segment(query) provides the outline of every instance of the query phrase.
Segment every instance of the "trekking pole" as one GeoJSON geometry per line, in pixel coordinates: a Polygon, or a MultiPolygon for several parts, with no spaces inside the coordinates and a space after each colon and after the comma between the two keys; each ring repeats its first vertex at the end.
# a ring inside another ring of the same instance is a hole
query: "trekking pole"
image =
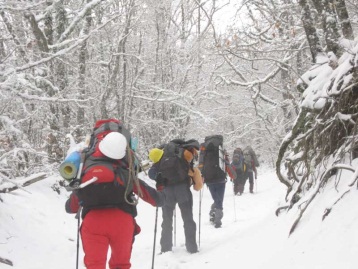
{"type": "Polygon", "coordinates": [[[203,189],[201,189],[199,195],[200,195],[199,198],[199,228],[198,233],[199,231],[198,243],[200,249],[201,230],[201,207],[202,201],[203,189]]]}
{"type": "MultiPolygon", "coordinates": [[[[234,190],[233,196],[234,208],[234,222],[238,221],[237,220],[236,211],[236,202],[235,195],[236,197],[235,192],[234,190]]],[[[234,188],[234,181],[233,183],[233,190],[234,188]]]]}
{"type": "Polygon", "coordinates": [[[158,211],[158,207],[156,207],[155,225],[154,232],[154,239],[153,246],[152,261],[152,265],[151,269],[154,269],[154,265],[155,253],[156,241],[157,227],[158,211]]]}
{"type": "Polygon", "coordinates": [[[174,246],[176,246],[176,207],[175,205],[174,212],[174,231],[173,229],[174,235],[174,246]]]}
{"type": "Polygon", "coordinates": [[[255,193],[257,193],[257,178],[255,176],[255,193]]]}
{"type": "Polygon", "coordinates": [[[76,269],[78,269],[79,263],[79,244],[80,228],[80,216],[81,214],[80,213],[82,208],[81,206],[78,210],[77,214],[76,214],[75,218],[77,218],[77,241],[76,258],[76,269]]]}

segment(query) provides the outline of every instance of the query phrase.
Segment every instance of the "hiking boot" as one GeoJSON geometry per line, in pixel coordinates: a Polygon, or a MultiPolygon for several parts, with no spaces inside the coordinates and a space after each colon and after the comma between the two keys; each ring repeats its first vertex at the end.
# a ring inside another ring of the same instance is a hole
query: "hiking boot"
{"type": "Polygon", "coordinates": [[[172,252],[172,248],[162,248],[160,254],[162,254],[168,252],[172,252]]]}
{"type": "Polygon", "coordinates": [[[198,253],[199,252],[198,249],[193,249],[195,250],[186,250],[191,254],[198,253]]]}
{"type": "Polygon", "coordinates": [[[162,251],[158,254],[161,255],[165,253],[172,252],[172,250],[165,250],[167,251],[162,251]]]}
{"type": "Polygon", "coordinates": [[[214,222],[215,218],[215,210],[214,203],[211,207],[211,209],[209,213],[209,216],[210,222],[214,222]]]}
{"type": "Polygon", "coordinates": [[[223,210],[221,209],[215,209],[215,218],[214,220],[215,228],[217,228],[221,227],[222,223],[221,220],[223,217],[223,210]]]}

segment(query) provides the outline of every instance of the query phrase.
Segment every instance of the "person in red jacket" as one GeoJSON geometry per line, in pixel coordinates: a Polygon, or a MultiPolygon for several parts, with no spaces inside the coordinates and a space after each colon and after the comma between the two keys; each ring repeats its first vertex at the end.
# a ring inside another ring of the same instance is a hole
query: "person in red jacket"
{"type": "MultiPolygon", "coordinates": [[[[96,147],[95,153],[89,157],[89,162],[85,161],[83,170],[82,181],[94,174],[101,179],[85,187],[73,191],[66,203],[65,208],[67,213],[77,213],[82,206],[82,223],[80,231],[84,253],[84,262],[87,269],[106,269],[107,255],[109,248],[111,248],[111,255],[108,263],[110,269],[127,269],[131,267],[130,261],[134,236],[140,232],[140,228],[137,224],[135,220],[137,213],[135,200],[133,198],[136,193],[140,198],[154,206],[161,206],[164,204],[165,194],[151,187],[142,180],[138,179],[137,184],[133,183],[133,191],[128,193],[123,201],[118,201],[119,196],[110,192],[108,196],[114,195],[116,199],[113,203],[110,202],[104,205],[94,206],[101,199],[112,201],[102,195],[100,190],[118,187],[119,180],[128,180],[127,170],[122,168],[110,169],[107,168],[122,162],[119,160],[124,158],[125,150],[120,154],[106,154],[106,150],[113,151],[111,147],[105,148],[106,144],[99,145],[99,151],[96,147]],[[82,192],[89,192],[93,197],[93,205],[86,204],[86,197],[82,192]],[[99,181],[104,179],[112,182],[103,183],[101,188],[99,181]],[[108,161],[111,165],[105,164],[103,160],[108,161]],[[103,156],[112,156],[108,160],[103,156]],[[93,164],[97,157],[98,163],[93,164]]],[[[118,134],[112,136],[119,140],[118,134]]],[[[115,144],[111,142],[112,147],[115,144]]],[[[127,146],[125,142],[123,146],[127,146]]],[[[121,190],[118,188],[115,191],[121,190]]]]}

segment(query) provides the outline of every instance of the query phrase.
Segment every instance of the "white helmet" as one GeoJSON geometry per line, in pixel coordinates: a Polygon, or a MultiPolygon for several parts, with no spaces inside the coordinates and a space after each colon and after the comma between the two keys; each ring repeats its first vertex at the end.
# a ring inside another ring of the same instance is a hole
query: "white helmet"
{"type": "Polygon", "coordinates": [[[99,150],[106,156],[112,159],[121,159],[126,155],[127,140],[124,135],[118,132],[112,132],[108,134],[107,134],[104,138],[99,144],[99,150]]]}

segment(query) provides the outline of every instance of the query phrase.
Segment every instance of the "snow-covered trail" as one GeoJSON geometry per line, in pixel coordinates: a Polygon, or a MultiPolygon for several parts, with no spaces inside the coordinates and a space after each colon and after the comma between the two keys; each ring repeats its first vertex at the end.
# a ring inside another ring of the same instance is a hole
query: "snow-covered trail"
{"type": "MultiPolygon", "coordinates": [[[[202,191],[200,239],[200,252],[196,254],[188,254],[185,249],[185,240],[183,230],[183,223],[181,219],[179,208],[177,206],[176,231],[176,247],[173,248],[173,253],[166,253],[159,256],[160,248],[159,244],[161,228],[161,210],[159,210],[158,219],[158,225],[155,262],[155,268],[159,269],[164,268],[217,268],[227,263],[226,268],[235,268],[233,263],[231,267],[227,267],[236,259],[240,259],[240,265],[252,264],[258,254],[259,245],[263,245],[259,237],[261,227],[265,225],[266,219],[275,219],[274,212],[285,193],[284,187],[278,181],[274,173],[270,171],[266,172],[260,171],[261,175],[257,181],[258,185],[257,192],[253,194],[248,193],[248,181],[245,189],[245,193],[241,196],[233,196],[232,182],[227,182],[224,203],[224,215],[222,228],[216,229],[210,224],[208,215],[212,201],[209,191],[205,185],[202,191]]],[[[139,210],[138,222],[143,228],[141,235],[137,237],[133,251],[132,262],[133,268],[150,268],[154,240],[153,233],[154,233],[155,209],[151,208],[144,203],[140,203],[138,210],[139,210]]],[[[199,234],[199,203],[200,193],[194,191],[194,217],[197,224],[197,229],[199,234]]],[[[199,235],[196,240],[199,241],[199,235]]]]}
{"type": "MultiPolygon", "coordinates": [[[[353,190],[339,203],[335,206],[333,212],[322,222],[322,214],[327,205],[333,204],[338,194],[334,182],[327,186],[307,212],[294,233],[288,238],[289,230],[297,214],[297,207],[277,218],[274,213],[278,206],[283,206],[286,189],[278,180],[273,170],[260,167],[257,193],[249,195],[247,185],[245,195],[233,197],[232,183],[227,181],[224,205],[223,228],[216,229],[210,224],[208,214],[212,201],[209,191],[204,187],[202,199],[200,234],[200,252],[195,254],[186,253],[184,243],[184,233],[179,209],[177,209],[176,228],[176,244],[172,253],[158,254],[160,252],[161,212],[159,208],[155,257],[155,269],[196,269],[200,268],[215,269],[219,268],[232,269],[240,268],[251,269],[353,269],[358,268],[356,256],[358,252],[358,215],[357,210],[358,198],[357,191],[353,190]]],[[[53,176],[26,187],[27,193],[23,190],[17,190],[7,194],[1,194],[0,211],[0,257],[8,259],[14,263],[13,267],[0,263],[0,269],[72,269],[76,268],[76,257],[77,221],[74,216],[65,213],[64,204],[69,193],[62,189],[60,195],[51,188],[59,177],[53,176]]],[[[137,221],[143,230],[136,238],[133,246],[132,269],[151,269],[154,233],[155,208],[140,200],[137,221]]],[[[194,192],[194,217],[199,229],[199,192],[194,192]]],[[[79,268],[84,269],[82,248],[80,244],[79,255],[79,268]]],[[[348,172],[342,172],[342,180],[349,178],[348,172]]]]}

